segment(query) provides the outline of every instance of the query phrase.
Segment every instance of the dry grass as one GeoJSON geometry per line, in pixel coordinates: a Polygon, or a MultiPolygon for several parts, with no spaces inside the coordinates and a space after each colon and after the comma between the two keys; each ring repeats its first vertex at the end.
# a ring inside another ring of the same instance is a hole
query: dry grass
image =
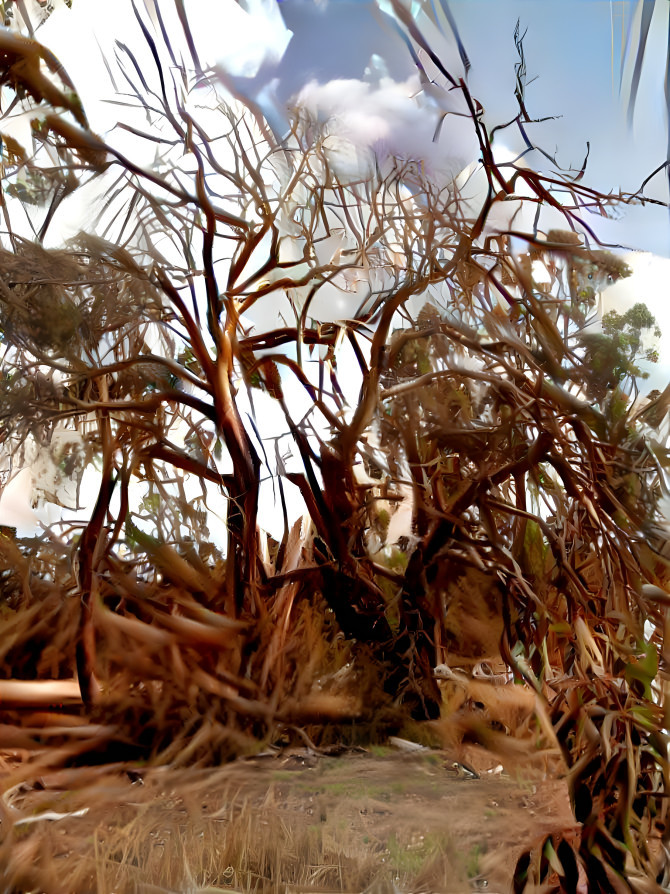
{"type": "Polygon", "coordinates": [[[221,770],[185,771],[162,769],[132,771],[133,781],[112,769],[65,771],[43,777],[40,787],[24,785],[4,794],[4,808],[15,824],[0,846],[4,887],[17,892],[38,889],[50,894],[65,892],[188,892],[228,889],[247,892],[391,892],[393,882],[399,890],[461,891],[469,880],[481,875],[493,887],[509,883],[514,860],[527,839],[570,821],[565,784],[520,782],[490,774],[478,782],[456,781],[444,772],[446,754],[432,751],[424,756],[363,755],[329,759],[295,751],[283,757],[237,764],[221,770]],[[30,822],[48,811],[63,814],[86,809],[84,816],[30,822]]]}

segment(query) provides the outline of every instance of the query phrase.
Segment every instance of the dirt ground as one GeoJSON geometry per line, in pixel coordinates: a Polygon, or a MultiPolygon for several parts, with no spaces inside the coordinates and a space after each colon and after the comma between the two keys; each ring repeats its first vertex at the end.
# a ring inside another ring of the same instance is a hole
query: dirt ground
{"type": "Polygon", "coordinates": [[[534,770],[506,772],[493,754],[471,745],[454,754],[432,750],[412,753],[390,748],[351,752],[339,757],[323,756],[303,748],[241,761],[213,770],[142,769],[123,766],[62,770],[13,785],[10,765],[3,784],[0,856],[0,889],[5,891],[78,892],[207,892],[226,891],[288,892],[365,892],[371,894],[484,891],[497,894],[510,891],[513,867],[521,850],[549,831],[574,827],[565,781],[534,770]]]}

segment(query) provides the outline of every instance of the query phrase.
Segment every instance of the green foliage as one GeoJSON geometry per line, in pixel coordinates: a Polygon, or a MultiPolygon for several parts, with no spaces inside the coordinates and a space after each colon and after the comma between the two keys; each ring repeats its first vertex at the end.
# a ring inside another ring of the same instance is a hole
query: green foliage
{"type": "Polygon", "coordinates": [[[586,378],[586,387],[596,398],[602,398],[607,390],[614,390],[627,379],[648,378],[649,373],[640,368],[640,361],[656,363],[659,357],[657,349],[642,347],[642,339],[646,334],[660,339],[661,331],[656,320],[644,303],[637,303],[623,314],[613,310],[607,312],[602,318],[602,333],[581,333],[577,340],[584,351],[584,365],[588,371],[586,378]]]}
{"type": "Polygon", "coordinates": [[[639,349],[641,333],[645,330],[652,330],[654,338],[661,338],[661,333],[655,318],[644,303],[637,303],[631,308],[621,315],[615,310],[610,311],[603,316],[602,324],[603,332],[611,337],[620,336],[622,346],[628,346],[634,353],[639,349]]]}
{"type": "Polygon", "coordinates": [[[640,647],[643,657],[639,658],[634,658],[626,665],[625,676],[627,681],[633,688],[638,690],[649,702],[653,701],[652,685],[658,673],[658,652],[652,643],[641,642],[640,647]]]}

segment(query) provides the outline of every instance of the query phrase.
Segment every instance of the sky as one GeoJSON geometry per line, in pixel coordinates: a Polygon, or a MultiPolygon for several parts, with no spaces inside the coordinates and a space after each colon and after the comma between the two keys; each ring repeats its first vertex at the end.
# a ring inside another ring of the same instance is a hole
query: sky
{"type": "MultiPolygon", "coordinates": [[[[667,138],[663,89],[668,4],[657,3],[632,127],[627,124],[625,110],[633,56],[625,53],[626,36],[636,35],[639,3],[623,0],[450,0],[449,6],[471,63],[467,81],[473,95],[482,103],[489,128],[516,115],[514,27],[519,20],[527,66],[527,107],[532,116],[552,118],[529,128],[529,135],[565,168],[580,168],[590,144],[586,183],[604,191],[636,192],[649,173],[665,161],[667,138]]],[[[356,103],[355,79],[377,87],[384,76],[400,84],[417,73],[413,61],[390,18],[383,13],[384,0],[245,0],[244,7],[232,0],[184,0],[202,62],[216,67],[243,93],[259,103],[278,132],[287,121],[287,106],[307,88],[340,82],[341,105],[356,103]]],[[[79,89],[94,130],[106,131],[120,111],[104,102],[113,93],[100,51],[112,58],[118,39],[141,57],[143,44],[128,0],[75,0],[71,11],[61,5],[37,34],[56,53],[79,89]]],[[[670,257],[670,224],[667,209],[637,206],[627,208],[615,222],[597,221],[598,233],[605,241],[670,257]]],[[[465,73],[447,28],[444,35],[434,30],[433,41],[457,77],[465,73]]],[[[647,195],[667,200],[667,180],[661,173],[649,184],[647,195]]],[[[509,128],[500,138],[511,150],[520,151],[522,144],[509,128]]],[[[536,169],[546,169],[549,163],[537,152],[526,159],[536,169]]],[[[459,156],[459,148],[441,139],[440,152],[459,156]]],[[[401,119],[396,126],[408,141],[413,128],[401,119]]],[[[160,9],[170,20],[171,0],[160,0],[160,9]]],[[[474,151],[468,144],[461,154],[464,159],[474,151]]],[[[383,105],[383,89],[372,98],[383,105]]],[[[436,152],[426,138],[425,153],[436,152]]]]}
{"type": "MultiPolygon", "coordinates": [[[[514,27],[519,20],[527,69],[526,103],[531,116],[552,118],[528,128],[532,139],[566,168],[580,168],[589,144],[589,162],[584,182],[604,191],[637,191],[646,176],[666,159],[667,128],[663,91],[668,4],[657,4],[650,34],[650,44],[632,125],[626,121],[626,103],[632,63],[625,51],[626,35],[635,36],[639,18],[639,3],[601,0],[453,0],[448,4],[471,62],[467,77],[471,93],[482,103],[488,127],[508,121],[516,115],[514,27]]],[[[362,148],[421,155],[439,176],[452,177],[477,157],[477,147],[452,115],[435,143],[433,139],[435,116],[445,96],[425,102],[420,113],[411,97],[417,72],[403,39],[383,11],[385,0],[249,0],[184,0],[202,64],[217,68],[223,81],[261,105],[277,134],[286,126],[289,106],[298,98],[322,116],[335,115],[344,134],[362,148]]],[[[110,74],[102,59],[129,48],[147,71],[152,67],[129,0],[73,0],[71,11],[56,0],[56,10],[36,35],[59,57],[81,94],[92,127],[130,155],[138,151],[137,141],[112,127],[120,115],[110,74]]],[[[662,360],[647,387],[664,387],[670,377],[666,347],[670,339],[670,304],[666,296],[670,267],[670,219],[667,208],[635,206],[618,213],[615,220],[588,219],[601,239],[639,252],[626,255],[636,274],[606,292],[605,306],[623,309],[638,300],[646,301],[667,335],[662,347],[662,360]]],[[[465,74],[455,41],[447,28],[441,33],[419,14],[417,19],[456,77],[465,74]]],[[[500,151],[512,156],[523,147],[510,128],[502,134],[500,151]]],[[[650,183],[646,194],[666,201],[668,183],[662,173],[650,183]]],[[[159,0],[172,34],[180,32],[171,0],[159,0]]],[[[74,198],[71,211],[73,230],[86,220],[86,208],[74,198]]],[[[551,166],[537,151],[526,158],[528,164],[546,172],[551,166]]],[[[152,0],[139,1],[139,9],[150,9],[152,0]]]]}
{"type": "MultiPolygon", "coordinates": [[[[626,123],[626,103],[631,61],[625,67],[621,92],[620,69],[627,31],[635,24],[636,3],[588,0],[451,0],[450,7],[472,65],[467,78],[471,92],[482,103],[489,126],[504,122],[516,115],[514,64],[519,60],[514,41],[515,23],[519,20],[527,66],[527,106],[531,116],[555,118],[531,128],[531,136],[563,166],[580,168],[590,142],[590,160],[585,181],[599,189],[636,192],[647,175],[665,160],[667,136],[664,114],[663,75],[666,30],[661,8],[655,14],[651,31],[652,53],[645,67],[632,128],[626,123]]],[[[311,79],[362,78],[372,51],[384,59],[391,76],[400,81],[413,72],[413,64],[400,38],[383,19],[374,3],[335,0],[319,5],[301,0],[285,0],[281,5],[283,19],[294,33],[276,73],[280,81],[277,93],[285,99],[311,79]]],[[[670,228],[666,209],[629,209],[617,226],[602,226],[603,237],[635,248],[670,256],[670,228]]],[[[665,199],[668,195],[662,174],[653,183],[652,195],[665,199]]],[[[546,163],[536,152],[528,163],[540,169],[546,163]]],[[[461,73],[452,45],[453,71],[461,73]]],[[[509,141],[511,130],[502,138],[509,141]]]]}
{"type": "MultiPolygon", "coordinates": [[[[589,148],[589,161],[583,182],[603,191],[636,193],[647,176],[666,160],[668,135],[663,88],[670,4],[656,2],[633,120],[626,119],[636,36],[639,32],[641,1],[625,0],[450,0],[449,7],[471,64],[467,77],[471,93],[482,103],[489,128],[515,117],[515,64],[520,60],[513,36],[517,21],[522,35],[527,74],[526,105],[531,116],[551,119],[528,127],[529,136],[564,168],[580,168],[589,148]]],[[[434,118],[420,117],[397,97],[397,88],[416,75],[415,64],[381,0],[246,0],[243,5],[230,0],[184,0],[202,62],[217,67],[235,88],[260,104],[278,133],[287,125],[287,108],[299,97],[324,113],[335,114],[357,142],[373,139],[380,131],[379,118],[386,127],[385,142],[391,150],[424,156],[451,177],[478,155],[472,138],[452,115],[437,144],[433,143],[434,118]]],[[[74,0],[73,10],[57,10],[38,34],[57,54],[81,91],[93,126],[105,131],[114,121],[119,109],[104,102],[111,92],[99,49],[110,55],[119,39],[137,53],[143,45],[127,0],[110,4],[104,0],[74,0]],[[73,30],[81,34],[74,51],[73,30]]],[[[611,221],[598,216],[586,220],[604,242],[653,255],[628,257],[637,274],[618,285],[613,295],[622,308],[641,299],[649,305],[665,332],[670,333],[670,306],[665,293],[667,267],[661,259],[670,257],[670,216],[667,207],[640,204],[618,208],[611,221]]],[[[457,77],[465,73],[448,26],[442,35],[419,13],[417,20],[457,77]]],[[[663,201],[668,199],[667,177],[661,171],[647,186],[644,194],[663,201]]],[[[511,127],[499,136],[500,151],[519,152],[524,146],[511,127]]],[[[661,366],[655,369],[654,384],[662,388],[670,374],[664,348],[661,366]]],[[[535,151],[525,158],[535,169],[549,171],[552,165],[535,151]]],[[[161,0],[160,9],[168,18],[173,2],[161,0]]],[[[117,131],[110,141],[123,138],[117,131]]]]}
{"type": "MultiPolygon", "coordinates": [[[[603,191],[635,193],[649,174],[666,160],[668,139],[663,88],[669,3],[655,3],[647,54],[632,124],[627,123],[627,102],[633,58],[626,45],[639,31],[639,1],[625,0],[450,0],[449,7],[471,62],[467,78],[471,93],[482,103],[488,127],[508,121],[517,113],[514,92],[517,55],[513,33],[519,21],[527,67],[526,103],[531,116],[550,119],[528,127],[530,137],[564,168],[580,168],[589,149],[589,162],[584,182],[603,191]]],[[[226,81],[260,105],[278,134],[287,126],[287,109],[297,98],[329,83],[331,103],[337,86],[340,102],[335,111],[358,102],[355,80],[367,84],[370,102],[385,106],[384,77],[401,85],[417,73],[405,44],[384,10],[384,0],[245,0],[244,7],[233,0],[184,0],[203,65],[216,66],[226,81]]],[[[109,104],[113,91],[100,51],[112,60],[119,40],[142,58],[143,42],[133,17],[130,0],[75,0],[70,11],[58,0],[56,11],[38,32],[38,37],[57,54],[80,91],[93,128],[105,133],[113,125],[120,108],[109,104]]],[[[601,240],[670,258],[670,218],[666,208],[637,205],[620,209],[613,220],[591,219],[601,240]]],[[[443,134],[438,147],[431,145],[432,130],[400,114],[395,122],[393,149],[450,157],[454,165],[470,159],[476,148],[459,132],[443,134]]],[[[447,27],[443,35],[434,29],[431,37],[456,77],[465,74],[447,27]]],[[[667,178],[660,172],[646,187],[646,196],[667,201],[667,178]]],[[[510,127],[497,138],[515,153],[524,147],[510,127]]],[[[551,165],[536,151],[525,158],[537,170],[547,170],[551,165]]],[[[169,22],[173,0],[160,0],[160,9],[169,22]]],[[[125,148],[118,130],[110,141],[125,148]]],[[[386,113],[393,129],[393,106],[386,113]]],[[[418,20],[430,34],[430,26],[418,15],[418,20]]]]}

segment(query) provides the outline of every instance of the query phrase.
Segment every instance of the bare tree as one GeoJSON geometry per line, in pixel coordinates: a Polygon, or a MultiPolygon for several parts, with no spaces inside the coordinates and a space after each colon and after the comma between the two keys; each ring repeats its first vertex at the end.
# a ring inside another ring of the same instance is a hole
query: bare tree
{"type": "MultiPolygon", "coordinates": [[[[331,133],[302,113],[281,144],[254,110],[221,100],[215,78],[177,64],[169,43],[142,27],[157,68],[152,81],[126,50],[128,89],[151,123],[135,136],[157,144],[156,163],[143,169],[89,130],[77,99],[13,60],[44,60],[54,76],[67,77],[34,41],[15,37],[4,83],[41,109],[30,152],[9,142],[6,249],[0,254],[0,320],[6,347],[0,410],[6,440],[32,437],[47,443],[55,426],[77,431],[100,472],[93,516],[70,543],[0,544],[12,591],[20,603],[1,653],[13,676],[68,676],[76,663],[86,713],[101,722],[88,748],[115,737],[161,758],[187,761],[243,752],[282,724],[315,724],[355,717],[367,728],[397,729],[407,718],[438,721],[442,701],[432,669],[441,662],[462,669],[502,659],[517,681],[536,694],[542,735],[562,749],[581,837],[544,841],[520,860],[516,881],[575,891],[580,863],[596,892],[654,872],[652,822],[665,816],[665,739],[660,681],[668,575],[657,503],[665,487],[666,457],[652,430],[667,414],[667,394],[642,407],[628,387],[643,332],[656,326],[651,316],[607,323],[625,337],[598,366],[586,326],[596,318],[598,289],[630,271],[600,246],[585,219],[587,209],[605,214],[616,200],[586,187],[581,172],[541,175],[521,163],[497,164],[481,110],[463,82],[452,77],[398,4],[395,8],[413,46],[429,54],[439,86],[458,90],[479,143],[486,190],[477,206],[452,182],[436,185],[411,159],[381,158],[355,177],[337,168],[331,133]],[[98,228],[56,252],[40,245],[68,194],[88,178],[102,178],[110,198],[98,228]],[[287,481],[299,488],[310,518],[274,542],[259,531],[260,478],[273,473],[281,501],[287,481]],[[280,406],[300,472],[267,455],[260,415],[269,400],[280,406]],[[20,658],[36,603],[47,607],[62,650],[56,663],[43,640],[37,666],[20,658]],[[206,535],[206,505],[216,490],[225,495],[227,542],[220,552],[206,535]],[[535,228],[492,227],[492,212],[524,205],[537,212],[535,228]],[[353,400],[338,369],[346,344],[355,360],[360,392],[353,400]],[[19,200],[38,239],[20,239],[10,226],[19,200]],[[295,394],[308,395],[308,413],[297,416],[295,394]],[[402,534],[388,534],[404,510],[409,520],[402,534]],[[559,215],[563,226],[544,226],[544,209],[559,215]],[[202,499],[188,499],[187,483],[200,482],[202,499]],[[348,309],[325,321],[328,301],[348,309]]],[[[460,732],[501,747],[500,735],[475,716],[459,715],[460,732]]],[[[529,125],[520,73],[517,128],[529,125]]]]}

